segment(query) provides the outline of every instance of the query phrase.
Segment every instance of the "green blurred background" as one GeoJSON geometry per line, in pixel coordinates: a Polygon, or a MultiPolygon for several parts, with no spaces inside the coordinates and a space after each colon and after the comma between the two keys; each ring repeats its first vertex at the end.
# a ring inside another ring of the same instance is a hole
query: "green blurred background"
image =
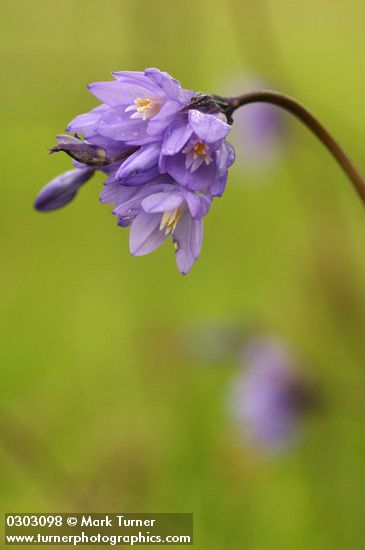
{"type": "Polygon", "coordinates": [[[67,156],[48,156],[47,149],[72,118],[98,104],[84,86],[90,82],[109,79],[111,70],[141,70],[152,65],[168,71],[190,89],[227,93],[227,82],[255,72],[305,103],[327,124],[364,172],[365,110],[365,6],[362,0],[252,1],[82,0],[1,0],[1,138],[2,168],[0,234],[2,262],[0,273],[0,324],[1,338],[0,499],[2,511],[194,512],[196,549],[363,550],[365,533],[365,282],[365,218],[363,208],[344,176],[321,145],[299,124],[288,119],[290,135],[277,165],[259,177],[240,166],[233,167],[224,198],[216,201],[206,221],[203,253],[189,275],[183,278],[176,269],[171,245],[141,259],[128,256],[128,231],[117,228],[109,206],[97,202],[103,178],[95,178],[68,208],[43,216],[31,208],[39,188],[70,165],[67,156]],[[230,359],[211,369],[185,358],[179,338],[193,323],[218,322],[255,323],[284,338],[310,359],[308,368],[321,386],[325,402],[320,413],[309,421],[304,439],[293,451],[270,459],[243,445],[227,411],[227,392],[238,365],[230,359]]]}

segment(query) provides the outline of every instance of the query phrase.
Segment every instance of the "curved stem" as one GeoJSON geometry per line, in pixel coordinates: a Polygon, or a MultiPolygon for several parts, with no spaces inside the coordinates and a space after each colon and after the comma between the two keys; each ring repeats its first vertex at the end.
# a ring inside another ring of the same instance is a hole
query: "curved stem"
{"type": "Polygon", "coordinates": [[[237,97],[225,99],[229,107],[226,110],[227,117],[230,117],[236,109],[247,104],[261,102],[273,104],[286,110],[296,117],[314,133],[330,152],[350,179],[357,192],[365,205],[365,181],[343,149],[321,123],[301,104],[292,98],[283,94],[277,92],[264,90],[247,93],[237,97]]]}

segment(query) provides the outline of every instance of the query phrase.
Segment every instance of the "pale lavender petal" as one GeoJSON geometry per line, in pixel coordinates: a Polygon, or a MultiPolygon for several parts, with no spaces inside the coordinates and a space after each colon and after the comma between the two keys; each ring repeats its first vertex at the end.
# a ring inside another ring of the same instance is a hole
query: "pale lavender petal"
{"type": "Polygon", "coordinates": [[[183,275],[187,274],[200,254],[203,236],[203,224],[202,220],[197,220],[193,219],[188,211],[186,211],[177,224],[173,237],[176,248],[176,261],[178,268],[183,275]]]}
{"type": "Polygon", "coordinates": [[[155,117],[150,119],[148,123],[146,131],[148,136],[158,136],[158,135],[163,133],[168,125],[173,121],[173,116],[169,116],[161,119],[155,119],[155,117]]]}
{"type": "Polygon", "coordinates": [[[156,167],[157,169],[158,160],[160,152],[160,143],[155,143],[153,144],[143,146],[137,151],[128,158],[121,166],[117,172],[116,177],[120,180],[127,178],[133,174],[143,173],[147,170],[156,167]]]}
{"type": "Polygon", "coordinates": [[[139,187],[127,187],[119,183],[122,188],[129,190],[133,190],[129,198],[125,197],[125,199],[115,203],[117,207],[114,209],[113,213],[117,215],[123,215],[131,209],[137,209],[141,210],[141,203],[143,199],[151,194],[158,193],[164,190],[166,186],[164,184],[156,183],[146,185],[139,187]]]}
{"type": "Polygon", "coordinates": [[[166,72],[162,72],[157,69],[152,68],[146,70],[145,73],[151,80],[161,88],[168,97],[177,101],[182,105],[187,105],[191,99],[194,95],[194,91],[183,89],[181,86],[180,82],[172,77],[166,72]]]}
{"type": "Polygon", "coordinates": [[[104,187],[100,195],[100,202],[104,203],[117,204],[123,203],[129,200],[134,195],[138,192],[138,188],[134,187],[128,187],[124,186],[113,178],[111,178],[105,182],[104,187]]]}
{"type": "Polygon", "coordinates": [[[172,78],[168,73],[161,71],[155,68],[151,68],[145,70],[144,74],[157,85],[159,86],[168,97],[177,101],[179,100],[179,96],[181,85],[177,80],[172,78]]]}
{"type": "Polygon", "coordinates": [[[213,196],[219,197],[223,195],[228,177],[228,171],[226,171],[223,175],[219,176],[217,176],[214,182],[210,185],[209,190],[213,196]]]}
{"type": "Polygon", "coordinates": [[[191,127],[184,120],[179,121],[170,126],[165,135],[161,150],[163,155],[174,155],[180,151],[184,146],[187,142],[191,136],[193,131],[191,127]]]}
{"type": "Polygon", "coordinates": [[[184,202],[184,198],[182,194],[178,192],[161,192],[150,195],[144,199],[141,204],[142,207],[145,212],[154,213],[160,212],[160,213],[172,211],[178,208],[184,202]]]}
{"type": "Polygon", "coordinates": [[[233,146],[227,142],[223,142],[220,147],[216,152],[217,176],[214,182],[209,189],[213,196],[221,196],[224,192],[228,176],[228,169],[233,163],[235,159],[235,152],[233,146]]]}
{"type": "Polygon", "coordinates": [[[224,122],[215,116],[210,114],[203,113],[197,110],[191,109],[189,112],[189,122],[196,135],[205,143],[214,143],[214,142],[224,138],[229,132],[231,128],[228,124],[224,122]]]}
{"type": "Polygon", "coordinates": [[[149,254],[159,247],[168,238],[164,231],[160,230],[159,228],[161,220],[161,214],[149,214],[141,211],[132,223],[130,233],[130,254],[139,256],[149,254]]]}
{"type": "Polygon", "coordinates": [[[92,94],[102,101],[108,105],[112,106],[121,105],[128,105],[134,102],[135,97],[131,93],[130,89],[122,84],[121,82],[115,81],[107,81],[105,82],[96,82],[88,85],[88,88],[92,94]]]}
{"type": "Polygon", "coordinates": [[[142,83],[144,82],[146,78],[143,71],[114,71],[113,70],[112,75],[116,80],[123,80],[127,78],[130,79],[135,79],[140,82],[142,83]]]}
{"type": "Polygon", "coordinates": [[[235,151],[233,146],[229,142],[225,141],[221,145],[221,146],[216,152],[216,159],[218,172],[225,173],[228,168],[234,163],[235,159],[235,151]]]}
{"type": "Polygon", "coordinates": [[[193,173],[185,168],[185,154],[179,154],[172,157],[170,156],[166,157],[165,165],[168,173],[180,184],[187,187],[192,190],[199,191],[206,189],[215,181],[216,175],[216,168],[213,162],[208,165],[204,164],[193,173]]]}
{"type": "Polygon", "coordinates": [[[93,109],[87,113],[76,116],[69,124],[67,127],[67,131],[72,132],[78,132],[83,133],[92,131],[96,129],[99,122],[101,115],[111,108],[108,105],[102,104],[93,109]]]}
{"type": "Polygon", "coordinates": [[[127,186],[139,186],[142,184],[146,184],[157,178],[160,174],[159,170],[157,165],[145,170],[137,173],[134,172],[129,176],[122,179],[123,184],[127,186]]]}
{"type": "Polygon", "coordinates": [[[129,88],[134,99],[138,97],[152,97],[156,98],[161,97],[162,93],[160,88],[142,73],[134,72],[122,71],[120,72],[113,72],[112,75],[120,82],[125,86],[129,88]]]}
{"type": "Polygon", "coordinates": [[[171,101],[167,101],[161,108],[159,112],[149,120],[147,128],[147,134],[151,136],[164,132],[168,125],[172,122],[174,117],[181,109],[181,105],[175,102],[171,101]]]}
{"type": "Polygon", "coordinates": [[[189,170],[190,168],[191,173],[194,173],[204,162],[204,157],[202,156],[199,157],[193,160],[193,161],[191,164],[189,170]]]}
{"type": "Polygon", "coordinates": [[[122,141],[137,140],[142,137],[146,137],[146,123],[141,119],[131,119],[130,114],[125,112],[124,108],[119,106],[119,107],[110,108],[100,119],[98,129],[101,135],[105,136],[118,141],[122,141]]]}
{"type": "Polygon", "coordinates": [[[150,122],[155,122],[155,121],[164,119],[173,115],[180,111],[182,107],[179,103],[175,102],[176,101],[167,100],[162,106],[157,114],[152,118],[150,122]]]}
{"type": "Polygon", "coordinates": [[[211,204],[211,199],[207,195],[203,194],[197,194],[187,191],[183,191],[184,197],[189,209],[191,216],[196,219],[200,219],[208,214],[211,204]]]}

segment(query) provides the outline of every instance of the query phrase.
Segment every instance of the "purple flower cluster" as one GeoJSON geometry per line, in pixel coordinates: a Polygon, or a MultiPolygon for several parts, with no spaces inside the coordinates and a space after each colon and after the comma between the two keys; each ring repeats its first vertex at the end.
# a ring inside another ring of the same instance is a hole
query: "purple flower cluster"
{"type": "Polygon", "coordinates": [[[203,234],[203,218],[208,213],[213,198],[221,196],[224,192],[228,171],[235,158],[234,149],[225,139],[231,128],[222,109],[210,96],[183,89],[179,82],[166,73],[155,69],[148,69],[143,72],[113,72],[114,81],[99,82],[89,85],[89,90],[103,103],[87,113],[77,116],[66,129],[74,135],[57,135],[57,145],[50,152],[64,151],[74,159],[75,170],[67,172],[52,180],[38,195],[35,205],[37,209],[44,211],[61,207],[73,199],[81,185],[91,177],[96,169],[108,175],[101,196],[101,202],[113,204],[120,227],[130,226],[130,250],[133,255],[145,255],[156,249],[171,235],[174,244],[177,264],[181,273],[186,274],[200,254],[203,234]]]}

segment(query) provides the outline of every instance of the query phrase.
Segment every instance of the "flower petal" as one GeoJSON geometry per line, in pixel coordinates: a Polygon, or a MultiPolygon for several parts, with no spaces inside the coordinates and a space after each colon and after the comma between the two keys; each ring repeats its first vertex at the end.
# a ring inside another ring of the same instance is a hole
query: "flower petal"
{"type": "Polygon", "coordinates": [[[216,151],[217,171],[217,176],[215,181],[210,187],[210,192],[215,196],[221,196],[224,192],[227,179],[228,175],[228,169],[233,163],[235,159],[235,151],[232,145],[226,141],[222,143],[220,148],[216,151]]]}
{"type": "Polygon", "coordinates": [[[179,270],[184,275],[189,272],[196,259],[198,258],[200,254],[203,236],[203,224],[202,220],[197,220],[193,219],[188,211],[186,211],[177,224],[173,237],[176,247],[176,262],[179,270]]]}
{"type": "Polygon", "coordinates": [[[113,212],[115,214],[121,216],[127,214],[130,210],[138,208],[139,212],[141,209],[141,201],[146,197],[151,194],[155,193],[159,193],[165,189],[165,184],[158,183],[154,183],[146,185],[140,187],[132,186],[128,187],[123,185],[119,183],[119,186],[124,189],[133,190],[129,197],[123,197],[121,201],[116,202],[116,207],[113,212]]]}
{"type": "Polygon", "coordinates": [[[233,146],[229,142],[225,141],[221,145],[221,147],[216,151],[216,155],[217,167],[219,173],[225,173],[228,168],[234,163],[235,159],[235,151],[233,146]]]}
{"type": "Polygon", "coordinates": [[[195,219],[200,219],[208,214],[211,204],[211,199],[207,195],[203,194],[197,194],[187,191],[183,191],[184,197],[187,204],[192,217],[195,219]]]}
{"type": "Polygon", "coordinates": [[[116,80],[120,82],[129,89],[131,93],[131,97],[137,98],[138,97],[152,97],[156,98],[162,95],[160,88],[156,85],[148,78],[142,72],[124,71],[114,72],[112,74],[116,80]]]}
{"type": "Polygon", "coordinates": [[[116,80],[123,80],[127,78],[132,79],[134,79],[140,82],[144,82],[146,78],[143,71],[114,71],[113,70],[112,75],[116,80]]]}
{"type": "Polygon", "coordinates": [[[150,124],[155,121],[158,121],[163,120],[169,117],[170,117],[180,111],[182,107],[181,106],[178,102],[170,100],[167,100],[162,106],[157,114],[153,116],[152,120],[151,118],[150,124]]]}
{"type": "Polygon", "coordinates": [[[182,193],[176,192],[160,192],[148,196],[142,201],[141,206],[145,212],[154,213],[160,212],[160,213],[172,211],[178,208],[184,201],[184,197],[182,193]]]}
{"type": "Polygon", "coordinates": [[[139,256],[149,254],[160,246],[168,238],[164,231],[159,229],[161,218],[161,214],[149,214],[143,211],[141,211],[132,223],[130,233],[130,254],[139,256]]]}
{"type": "Polygon", "coordinates": [[[146,136],[146,123],[141,119],[131,119],[130,114],[125,112],[122,107],[118,106],[118,107],[111,108],[101,116],[98,127],[98,131],[102,135],[118,141],[122,141],[137,140],[146,136]]]}
{"type": "Polygon", "coordinates": [[[224,192],[228,176],[228,171],[227,171],[222,175],[217,177],[214,183],[210,186],[209,190],[213,196],[218,197],[222,196],[224,192]]]}
{"type": "Polygon", "coordinates": [[[171,125],[166,132],[164,140],[162,146],[162,155],[174,155],[180,151],[184,146],[192,134],[193,132],[192,128],[183,120],[179,120],[171,125]]]}
{"type": "Polygon", "coordinates": [[[123,186],[120,182],[116,180],[115,181],[114,176],[105,182],[104,187],[100,195],[100,202],[105,203],[115,204],[116,205],[128,201],[134,195],[138,192],[138,188],[134,187],[129,187],[123,186]]]}
{"type": "Polygon", "coordinates": [[[155,168],[157,170],[159,154],[160,154],[160,144],[158,143],[151,144],[142,146],[139,150],[132,154],[121,166],[117,172],[116,177],[117,179],[122,180],[128,178],[133,174],[137,174],[145,172],[150,169],[155,168]]]}
{"type": "Polygon", "coordinates": [[[149,120],[147,128],[147,135],[151,136],[155,136],[160,133],[165,131],[166,129],[173,120],[174,116],[181,110],[181,105],[176,102],[168,100],[161,108],[159,112],[149,120]]]}
{"type": "Polygon", "coordinates": [[[70,132],[76,132],[83,133],[92,131],[96,129],[99,122],[101,115],[111,108],[108,105],[102,104],[93,109],[87,113],[76,116],[69,124],[66,129],[70,132]]]}
{"type": "Polygon", "coordinates": [[[181,84],[177,80],[172,78],[167,72],[162,72],[155,68],[149,68],[144,71],[144,74],[158,86],[159,86],[168,97],[175,100],[178,100],[180,96],[181,84]]]}
{"type": "Polygon", "coordinates": [[[231,128],[228,124],[224,122],[215,116],[210,114],[203,113],[197,110],[191,109],[189,112],[189,122],[196,135],[205,143],[214,143],[214,142],[224,138],[229,132],[231,128]]]}
{"type": "Polygon", "coordinates": [[[88,85],[88,88],[92,94],[96,96],[98,99],[111,106],[122,105],[128,105],[134,102],[135,97],[131,94],[131,90],[120,82],[116,81],[108,81],[104,82],[96,82],[88,85]]]}
{"type": "Polygon", "coordinates": [[[198,191],[209,189],[212,184],[214,184],[216,177],[216,169],[214,161],[208,165],[203,164],[193,173],[185,168],[185,160],[186,156],[183,154],[178,154],[173,156],[167,156],[165,162],[165,167],[167,171],[177,182],[191,190],[198,191]]]}
{"type": "Polygon", "coordinates": [[[127,186],[139,186],[143,184],[147,184],[156,179],[160,174],[159,170],[157,165],[153,167],[148,169],[137,173],[133,173],[129,176],[122,179],[123,184],[127,186]]]}

